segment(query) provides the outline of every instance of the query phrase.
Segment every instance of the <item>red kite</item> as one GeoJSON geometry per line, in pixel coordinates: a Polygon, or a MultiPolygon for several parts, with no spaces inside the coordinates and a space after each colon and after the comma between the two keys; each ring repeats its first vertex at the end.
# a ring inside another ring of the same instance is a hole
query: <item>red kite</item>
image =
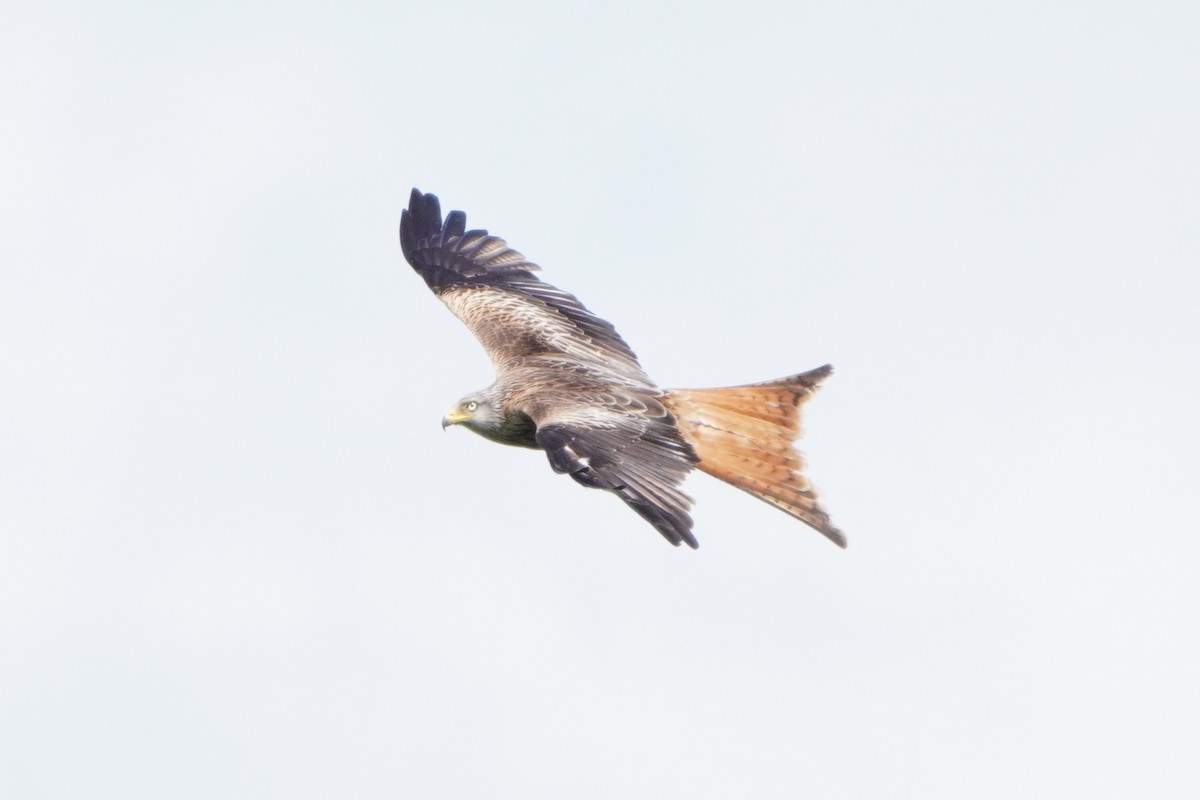
{"type": "Polygon", "coordinates": [[[695,467],[748,492],[804,522],[843,548],[847,537],[834,526],[803,473],[804,462],[792,443],[800,435],[800,408],[832,370],[830,365],[777,380],[737,387],[693,390],[661,389],[643,371],[635,355],[611,324],[588,311],[575,297],[536,278],[537,266],[486,230],[467,230],[465,213],[454,210],[443,220],[438,197],[414,189],[399,228],[404,256],[434,292],[474,333],[494,363],[497,378],[491,386],[463,398],[443,419],[443,427],[459,424],[495,442],[544,450],[554,471],[568,474],[582,485],[614,492],[672,543],[698,547],[688,511],[693,500],[679,489],[684,477],[695,467]]]}

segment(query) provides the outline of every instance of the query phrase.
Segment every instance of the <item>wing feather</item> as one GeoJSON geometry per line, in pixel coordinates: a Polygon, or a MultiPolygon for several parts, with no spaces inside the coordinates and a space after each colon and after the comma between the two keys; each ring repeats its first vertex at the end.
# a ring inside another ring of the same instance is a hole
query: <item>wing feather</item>
{"type": "Polygon", "coordinates": [[[502,239],[482,230],[467,230],[465,213],[454,210],[443,220],[438,197],[413,189],[408,209],[401,213],[400,238],[404,255],[434,293],[473,331],[499,370],[513,367],[526,358],[561,355],[597,366],[612,374],[652,386],[632,351],[611,324],[587,310],[576,297],[540,280],[533,273],[540,269],[502,239]]]}
{"type": "Polygon", "coordinates": [[[616,494],[674,545],[686,543],[694,549],[699,545],[692,532],[691,498],[681,491],[680,485],[697,460],[695,454],[680,435],[670,414],[652,397],[641,398],[622,394],[603,398],[612,402],[602,404],[600,397],[576,395],[558,402],[549,402],[534,415],[537,426],[536,438],[540,447],[546,451],[552,467],[557,472],[566,473],[583,485],[607,490],[616,494]],[[639,405],[648,411],[634,411],[639,405]]]}

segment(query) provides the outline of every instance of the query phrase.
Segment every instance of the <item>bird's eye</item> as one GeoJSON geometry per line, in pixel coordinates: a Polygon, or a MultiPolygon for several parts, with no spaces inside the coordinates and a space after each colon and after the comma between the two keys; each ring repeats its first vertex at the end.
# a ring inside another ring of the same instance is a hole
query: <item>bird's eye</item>
{"type": "Polygon", "coordinates": [[[465,407],[468,412],[474,412],[477,408],[478,404],[474,401],[469,401],[465,407]]]}

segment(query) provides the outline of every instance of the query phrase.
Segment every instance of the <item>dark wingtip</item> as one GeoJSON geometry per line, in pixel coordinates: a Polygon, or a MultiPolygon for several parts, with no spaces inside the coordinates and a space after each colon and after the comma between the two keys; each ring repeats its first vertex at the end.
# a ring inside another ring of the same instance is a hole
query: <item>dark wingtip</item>
{"type": "Polygon", "coordinates": [[[443,229],[443,236],[463,236],[466,229],[466,216],[464,212],[457,210],[451,212],[447,217],[443,229]]]}
{"type": "Polygon", "coordinates": [[[667,541],[677,547],[681,544],[686,544],[693,550],[698,549],[699,544],[691,529],[692,521],[690,516],[685,513],[671,513],[647,503],[640,503],[636,505],[630,502],[628,498],[623,497],[643,518],[650,522],[667,541]]]}
{"type": "Polygon", "coordinates": [[[442,232],[443,224],[440,203],[436,195],[422,192],[414,187],[410,194],[408,208],[402,211],[400,226],[400,239],[403,253],[408,261],[417,267],[414,258],[418,244],[423,240],[442,232]]]}

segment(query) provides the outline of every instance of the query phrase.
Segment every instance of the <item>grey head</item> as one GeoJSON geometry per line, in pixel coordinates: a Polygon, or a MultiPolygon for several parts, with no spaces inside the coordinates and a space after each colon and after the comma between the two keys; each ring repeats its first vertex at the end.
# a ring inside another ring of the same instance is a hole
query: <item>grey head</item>
{"type": "Polygon", "coordinates": [[[442,421],[443,430],[454,425],[460,425],[492,441],[515,446],[538,447],[534,437],[536,425],[529,416],[519,411],[503,408],[503,392],[494,385],[483,390],[466,395],[446,414],[442,421]]]}

